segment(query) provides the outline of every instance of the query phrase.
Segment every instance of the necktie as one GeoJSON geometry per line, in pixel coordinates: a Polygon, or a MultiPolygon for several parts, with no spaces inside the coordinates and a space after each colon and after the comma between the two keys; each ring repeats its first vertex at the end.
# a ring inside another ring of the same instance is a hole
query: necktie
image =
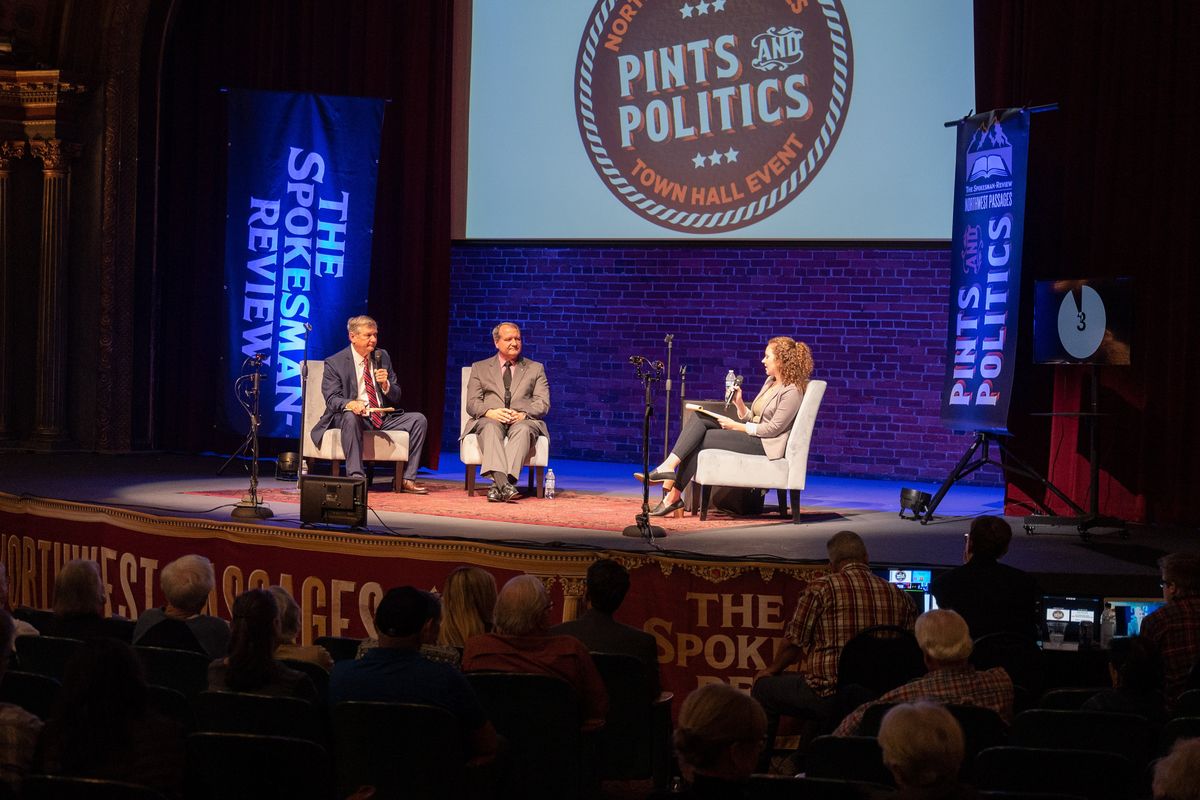
{"type": "MultiPolygon", "coordinates": [[[[378,399],[369,366],[369,359],[364,358],[363,363],[363,378],[369,406],[374,407],[379,407],[378,399]]],[[[382,413],[375,412],[370,414],[370,422],[373,428],[378,429],[382,427],[382,413]]]]}
{"type": "Polygon", "coordinates": [[[512,381],[511,366],[512,366],[511,362],[506,362],[504,366],[503,375],[503,380],[505,391],[505,408],[509,408],[511,405],[511,387],[512,381]]]}

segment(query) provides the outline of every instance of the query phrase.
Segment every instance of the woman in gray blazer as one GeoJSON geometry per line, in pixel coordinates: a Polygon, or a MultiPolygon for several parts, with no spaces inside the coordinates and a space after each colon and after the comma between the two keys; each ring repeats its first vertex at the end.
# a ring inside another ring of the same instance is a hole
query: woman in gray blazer
{"type": "MultiPolygon", "coordinates": [[[[744,403],[739,386],[733,396],[738,416],[737,420],[725,416],[694,413],[689,416],[668,458],[649,475],[650,482],[663,483],[667,493],[650,514],[654,516],[664,516],[683,507],[682,492],[695,474],[697,455],[702,449],[718,449],[778,459],[784,457],[787,439],[813,369],[812,351],[806,344],[787,337],[775,337],[768,341],[762,361],[767,377],[762,389],[749,407],[744,403]]],[[[635,473],[635,478],[642,479],[641,473],[635,473]]]]}

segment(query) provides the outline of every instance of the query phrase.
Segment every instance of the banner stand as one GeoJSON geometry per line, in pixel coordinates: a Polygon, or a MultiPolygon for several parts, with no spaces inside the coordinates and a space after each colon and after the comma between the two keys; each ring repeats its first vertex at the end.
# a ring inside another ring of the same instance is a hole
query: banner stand
{"type": "MultiPolygon", "coordinates": [[[[942,395],[941,422],[953,431],[972,431],[975,438],[924,510],[913,517],[927,525],[950,486],[986,465],[1033,479],[1081,514],[1083,510],[1048,480],[1018,458],[999,437],[1008,436],[1007,418],[1014,387],[1023,241],[1030,115],[1057,109],[1057,103],[1034,107],[994,109],[944,123],[957,128],[955,186],[953,212],[946,373],[942,395]],[[1004,461],[990,457],[993,443],[1004,461]]],[[[1036,501],[1040,510],[1048,510],[1042,501],[1036,501]]]]}

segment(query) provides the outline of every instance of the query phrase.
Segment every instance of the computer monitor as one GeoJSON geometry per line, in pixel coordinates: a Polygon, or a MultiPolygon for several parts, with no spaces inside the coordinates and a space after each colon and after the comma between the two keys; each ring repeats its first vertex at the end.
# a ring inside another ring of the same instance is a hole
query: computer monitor
{"type": "Polygon", "coordinates": [[[1165,605],[1165,601],[1162,597],[1151,598],[1109,597],[1104,599],[1104,605],[1112,607],[1115,613],[1115,624],[1113,632],[1113,636],[1134,636],[1140,634],[1142,620],[1147,616],[1165,605]]]}
{"type": "Polygon", "coordinates": [[[1043,643],[1067,644],[1069,650],[1079,647],[1081,623],[1089,623],[1091,627],[1091,635],[1093,642],[1098,635],[1101,611],[1103,607],[1103,598],[1094,596],[1044,595],[1042,599],[1042,606],[1044,610],[1041,631],[1043,643]],[[1062,629],[1063,638],[1059,643],[1051,638],[1052,623],[1065,623],[1062,629]]]}
{"type": "Polygon", "coordinates": [[[933,596],[929,591],[929,586],[932,579],[932,570],[925,568],[914,568],[900,567],[874,571],[878,576],[884,578],[910,596],[919,612],[923,612],[938,608],[933,596]]]}

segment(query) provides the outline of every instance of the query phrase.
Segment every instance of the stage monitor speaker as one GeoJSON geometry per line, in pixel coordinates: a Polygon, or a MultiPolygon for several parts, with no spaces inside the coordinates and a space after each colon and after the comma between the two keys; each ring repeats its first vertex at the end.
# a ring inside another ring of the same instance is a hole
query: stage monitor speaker
{"type": "Polygon", "coordinates": [[[366,527],[367,499],[366,481],[362,478],[305,476],[301,481],[301,503],[300,516],[303,523],[318,523],[356,527],[366,527]]]}

